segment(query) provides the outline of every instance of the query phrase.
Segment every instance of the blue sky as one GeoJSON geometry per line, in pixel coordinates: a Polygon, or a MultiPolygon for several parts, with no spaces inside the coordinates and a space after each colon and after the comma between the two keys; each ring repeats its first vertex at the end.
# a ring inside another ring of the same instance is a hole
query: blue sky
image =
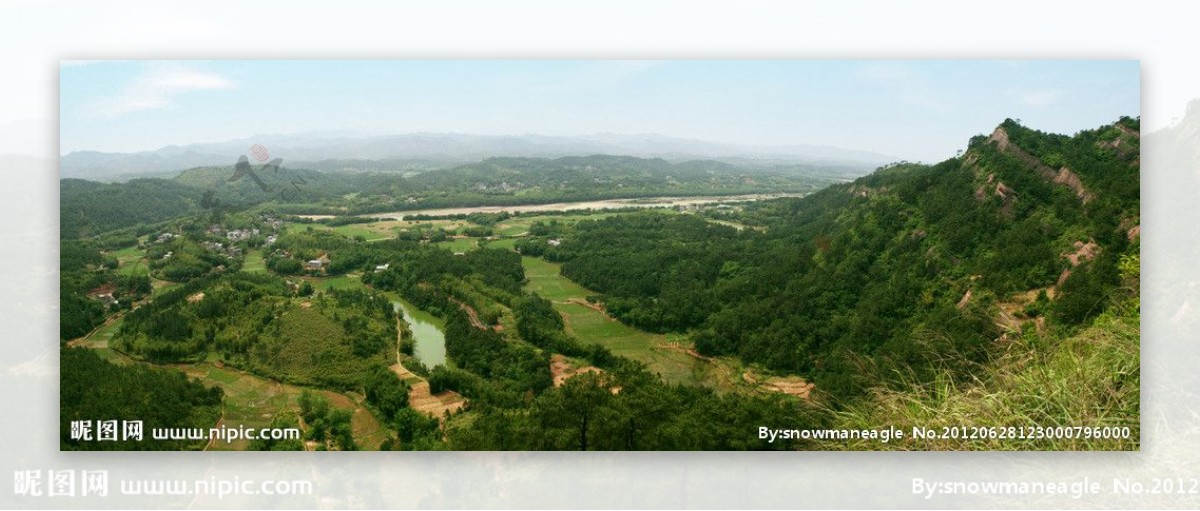
{"type": "Polygon", "coordinates": [[[986,133],[1008,116],[1040,130],[1069,133],[1107,123],[1123,115],[1140,116],[1140,71],[1136,61],[536,61],[63,61],[60,71],[60,153],[87,150],[122,152],[156,149],[165,145],[220,141],[264,135],[346,130],[367,135],[424,132],[567,135],[651,133],[749,145],[815,144],[874,151],[910,160],[937,161],[954,155],[972,135],[986,133]]]}

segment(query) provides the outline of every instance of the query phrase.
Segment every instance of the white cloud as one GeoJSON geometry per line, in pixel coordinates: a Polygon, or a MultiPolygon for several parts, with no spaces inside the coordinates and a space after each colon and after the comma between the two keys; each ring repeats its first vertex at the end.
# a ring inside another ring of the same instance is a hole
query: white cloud
{"type": "Polygon", "coordinates": [[[97,101],[94,106],[95,111],[106,117],[113,117],[136,111],[163,108],[171,105],[178,96],[194,91],[207,90],[227,90],[236,87],[236,82],[214,73],[178,67],[169,67],[150,71],[137,77],[125,86],[115,96],[97,101]]]}

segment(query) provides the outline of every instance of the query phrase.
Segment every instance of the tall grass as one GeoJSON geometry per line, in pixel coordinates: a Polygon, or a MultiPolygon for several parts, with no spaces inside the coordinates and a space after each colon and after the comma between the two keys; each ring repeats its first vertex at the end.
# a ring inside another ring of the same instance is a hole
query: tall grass
{"type": "Polygon", "coordinates": [[[975,450],[1135,450],[1139,449],[1140,373],[1140,301],[1135,280],[1125,293],[1087,327],[1072,333],[1040,336],[1030,333],[1013,340],[1006,350],[978,368],[972,380],[954,379],[949,371],[941,372],[931,381],[920,382],[909,373],[891,377],[900,383],[874,388],[869,397],[840,410],[832,410],[834,427],[851,429],[897,427],[905,433],[906,441],[881,444],[870,440],[844,445],[846,449],[975,450]],[[940,434],[943,427],[1025,427],[1036,426],[1129,427],[1130,437],[1122,439],[1045,438],[1041,439],[952,439],[918,440],[908,437],[914,427],[931,428],[940,434]]]}

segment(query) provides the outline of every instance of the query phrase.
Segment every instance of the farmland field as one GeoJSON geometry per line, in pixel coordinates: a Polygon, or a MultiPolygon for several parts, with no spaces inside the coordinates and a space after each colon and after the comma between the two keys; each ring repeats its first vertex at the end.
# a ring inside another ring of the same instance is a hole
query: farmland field
{"type": "Polygon", "coordinates": [[[350,274],[331,277],[302,277],[302,279],[310,283],[315,291],[324,291],[330,289],[352,289],[364,287],[358,275],[350,274]]]}
{"type": "Polygon", "coordinates": [[[115,257],[118,261],[118,273],[124,275],[143,275],[149,273],[144,251],[136,247],[129,247],[115,251],[109,254],[111,257],[115,257]]]}
{"type": "Polygon", "coordinates": [[[522,257],[522,261],[528,282],[525,288],[527,292],[536,293],[554,302],[564,302],[572,298],[583,298],[592,293],[588,290],[563,276],[559,273],[561,265],[532,257],[522,257]]]}
{"type": "Polygon", "coordinates": [[[478,243],[476,239],[470,238],[456,238],[445,241],[437,242],[433,244],[441,248],[444,248],[453,252],[467,252],[478,248],[478,243]]]}
{"type": "Polygon", "coordinates": [[[332,231],[350,238],[360,236],[369,241],[392,238],[396,235],[396,226],[397,222],[390,221],[388,222],[380,222],[360,224],[352,224],[337,226],[330,226],[322,224],[310,224],[314,230],[332,231]]]}
{"type": "MultiPolygon", "coordinates": [[[[177,366],[191,377],[197,378],[207,386],[219,386],[226,392],[222,420],[227,424],[241,425],[248,428],[268,427],[276,415],[295,415],[299,413],[298,398],[304,387],[287,384],[249,374],[238,370],[206,363],[177,366]]],[[[352,427],[356,444],[363,449],[375,449],[385,439],[387,431],[371,413],[352,397],[328,390],[314,391],[327,399],[332,407],[352,411],[352,427]]],[[[246,450],[251,442],[243,439],[230,442],[215,440],[210,445],[210,450],[246,450]]]]}
{"type": "Polygon", "coordinates": [[[668,340],[666,336],[647,333],[622,323],[603,312],[582,304],[586,297],[594,293],[559,274],[560,265],[531,257],[522,257],[528,283],[525,288],[526,292],[536,293],[550,300],[557,311],[563,315],[567,331],[585,343],[598,343],[608,348],[615,354],[643,362],[669,383],[688,384],[700,383],[697,374],[704,371],[704,364],[682,352],[665,348],[668,340]]]}
{"type": "Polygon", "coordinates": [[[504,239],[489,241],[483,241],[480,246],[493,249],[513,250],[516,242],[519,238],[504,238],[504,239]]]}
{"type": "MultiPolygon", "coordinates": [[[[584,220],[596,220],[622,214],[618,212],[588,212],[583,213],[572,213],[557,215],[520,216],[508,219],[497,224],[494,230],[496,235],[505,236],[514,236],[526,233],[535,222],[549,223],[555,221],[562,224],[571,225],[584,220]]],[[[668,213],[674,213],[672,209],[650,209],[649,211],[668,213]]]]}
{"type": "Polygon", "coordinates": [[[261,251],[257,250],[252,250],[247,253],[243,262],[242,271],[253,273],[261,273],[266,271],[264,258],[261,251]]]}
{"type": "MultiPolygon", "coordinates": [[[[198,378],[205,386],[222,388],[225,393],[222,419],[225,424],[255,428],[268,427],[276,415],[299,414],[297,398],[305,388],[253,375],[227,366],[215,361],[206,361],[194,364],[173,364],[169,366],[181,370],[191,378],[198,378]]],[[[334,408],[346,409],[352,412],[352,425],[355,443],[362,449],[375,449],[386,438],[387,430],[369,410],[356,398],[333,391],[319,390],[320,395],[324,396],[334,408]]],[[[102,358],[115,364],[124,365],[141,363],[110,348],[108,342],[121,324],[122,319],[118,318],[111,323],[101,327],[78,345],[93,350],[102,358]]],[[[246,450],[251,442],[243,439],[231,442],[215,441],[209,446],[210,450],[246,450]]]]}

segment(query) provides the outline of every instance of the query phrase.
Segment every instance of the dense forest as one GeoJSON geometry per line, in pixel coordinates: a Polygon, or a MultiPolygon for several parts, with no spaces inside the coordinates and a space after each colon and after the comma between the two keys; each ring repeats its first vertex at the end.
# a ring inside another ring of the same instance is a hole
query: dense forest
{"type": "Polygon", "coordinates": [[[207,388],[177,371],[144,366],[122,367],[105,360],[90,349],[70,348],[61,351],[60,407],[60,448],[64,450],[88,449],[117,450],[165,450],[198,449],[206,442],[182,440],[150,440],[151,428],[207,428],[212,426],[218,417],[223,394],[220,388],[207,388]],[[96,420],[142,420],[144,437],[141,441],[122,436],[119,430],[114,441],[84,442],[70,439],[71,422],[86,421],[92,425],[92,438],[96,435],[96,420]]]}

